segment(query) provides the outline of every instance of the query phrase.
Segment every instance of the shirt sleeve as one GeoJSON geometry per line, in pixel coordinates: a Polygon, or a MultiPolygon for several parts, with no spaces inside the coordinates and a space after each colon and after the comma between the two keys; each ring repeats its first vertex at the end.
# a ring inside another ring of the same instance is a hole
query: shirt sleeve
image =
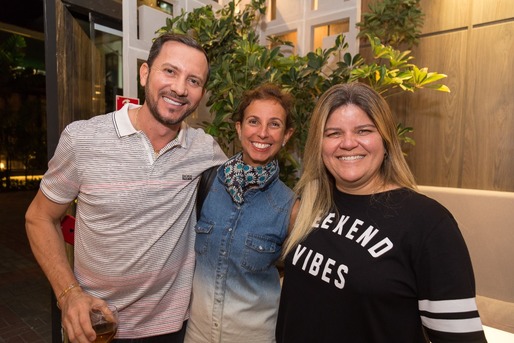
{"type": "Polygon", "coordinates": [[[227,161],[228,158],[221,148],[217,142],[213,137],[212,139],[213,143],[213,165],[220,165],[227,161]]]}
{"type": "Polygon", "coordinates": [[[61,135],[56,149],[54,155],[49,162],[48,169],[43,178],[40,187],[42,192],[51,200],[57,203],[62,204],[68,203],[72,201],[77,197],[79,190],[79,182],[77,168],[75,161],[75,151],[73,141],[73,128],[77,124],[70,124],[65,129],[61,135]]]}
{"type": "Polygon", "coordinates": [[[475,281],[470,257],[463,237],[455,220],[449,212],[436,206],[435,212],[432,216],[436,224],[428,230],[427,236],[422,240],[416,275],[418,287],[418,301],[421,320],[425,330],[432,343],[457,342],[478,343],[487,342],[484,334],[475,299],[475,281]]]}

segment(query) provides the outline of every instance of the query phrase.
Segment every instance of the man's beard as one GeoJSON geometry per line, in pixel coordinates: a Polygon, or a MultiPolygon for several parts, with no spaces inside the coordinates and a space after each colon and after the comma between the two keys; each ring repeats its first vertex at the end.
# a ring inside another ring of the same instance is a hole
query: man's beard
{"type": "MultiPolygon", "coordinates": [[[[157,102],[153,102],[149,94],[148,93],[148,88],[145,88],[145,100],[150,111],[152,115],[157,121],[166,126],[170,126],[179,124],[196,110],[198,106],[198,104],[185,111],[183,115],[176,119],[168,119],[161,116],[157,108],[157,102]]],[[[177,96],[174,92],[174,97],[178,99],[184,99],[184,97],[177,96]]],[[[159,96],[163,96],[160,93],[159,96]]],[[[190,102],[186,100],[188,104],[190,102]]]]}

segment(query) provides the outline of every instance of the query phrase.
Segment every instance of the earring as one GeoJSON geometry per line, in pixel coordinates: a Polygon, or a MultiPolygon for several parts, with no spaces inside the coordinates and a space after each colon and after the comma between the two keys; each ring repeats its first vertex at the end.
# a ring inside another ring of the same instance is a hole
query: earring
{"type": "Polygon", "coordinates": [[[286,141],[285,140],[282,144],[282,148],[283,147],[286,145],[286,141]]]}

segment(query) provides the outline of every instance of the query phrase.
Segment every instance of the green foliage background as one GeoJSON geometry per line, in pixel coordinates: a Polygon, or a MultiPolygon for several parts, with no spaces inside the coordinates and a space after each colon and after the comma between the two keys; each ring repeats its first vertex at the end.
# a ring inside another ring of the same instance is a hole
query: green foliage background
{"type": "Polygon", "coordinates": [[[367,36],[378,37],[386,44],[398,48],[401,44],[405,44],[409,48],[419,43],[419,39],[424,21],[424,14],[420,7],[420,0],[379,0],[369,4],[368,11],[363,13],[361,22],[356,25],[361,29],[357,37],[366,38],[367,36]]]}
{"type": "MultiPolygon", "coordinates": [[[[233,154],[233,143],[236,137],[233,116],[244,92],[266,82],[276,83],[292,94],[296,100],[293,115],[295,126],[295,133],[279,157],[282,178],[290,187],[295,184],[300,166],[311,114],[317,100],[322,93],[335,84],[359,81],[367,83],[386,97],[393,91],[414,91],[424,88],[429,88],[441,91],[450,91],[445,85],[436,82],[447,76],[417,66],[411,63],[410,51],[400,51],[381,43],[379,37],[367,36],[372,48],[373,58],[372,62],[366,62],[359,54],[352,56],[348,51],[348,46],[343,35],[338,36],[333,47],[325,50],[319,49],[308,53],[304,56],[295,55],[285,56],[281,51],[281,45],[293,45],[271,37],[269,47],[259,44],[258,28],[266,11],[265,0],[252,0],[243,10],[237,11],[238,1],[232,1],[216,12],[209,6],[202,7],[168,20],[165,25],[158,33],[170,32],[185,33],[193,36],[205,47],[211,63],[211,78],[207,87],[209,98],[207,104],[213,117],[212,121],[204,123],[206,131],[215,137],[229,156],[233,154]]],[[[409,143],[415,143],[405,135],[413,129],[398,125],[399,138],[409,143]]],[[[406,0],[389,0],[395,2],[406,0]]]]}

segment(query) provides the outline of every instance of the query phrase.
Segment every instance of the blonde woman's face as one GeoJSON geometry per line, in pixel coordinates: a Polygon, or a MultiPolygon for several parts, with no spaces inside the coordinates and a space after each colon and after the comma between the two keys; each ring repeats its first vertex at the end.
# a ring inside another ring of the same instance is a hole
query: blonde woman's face
{"type": "Polygon", "coordinates": [[[328,118],[323,135],[322,148],[322,156],[325,166],[335,179],[336,187],[341,191],[351,194],[371,194],[380,190],[383,179],[380,173],[380,168],[384,159],[385,149],[382,138],[372,121],[360,107],[352,104],[339,107],[328,118]]]}

